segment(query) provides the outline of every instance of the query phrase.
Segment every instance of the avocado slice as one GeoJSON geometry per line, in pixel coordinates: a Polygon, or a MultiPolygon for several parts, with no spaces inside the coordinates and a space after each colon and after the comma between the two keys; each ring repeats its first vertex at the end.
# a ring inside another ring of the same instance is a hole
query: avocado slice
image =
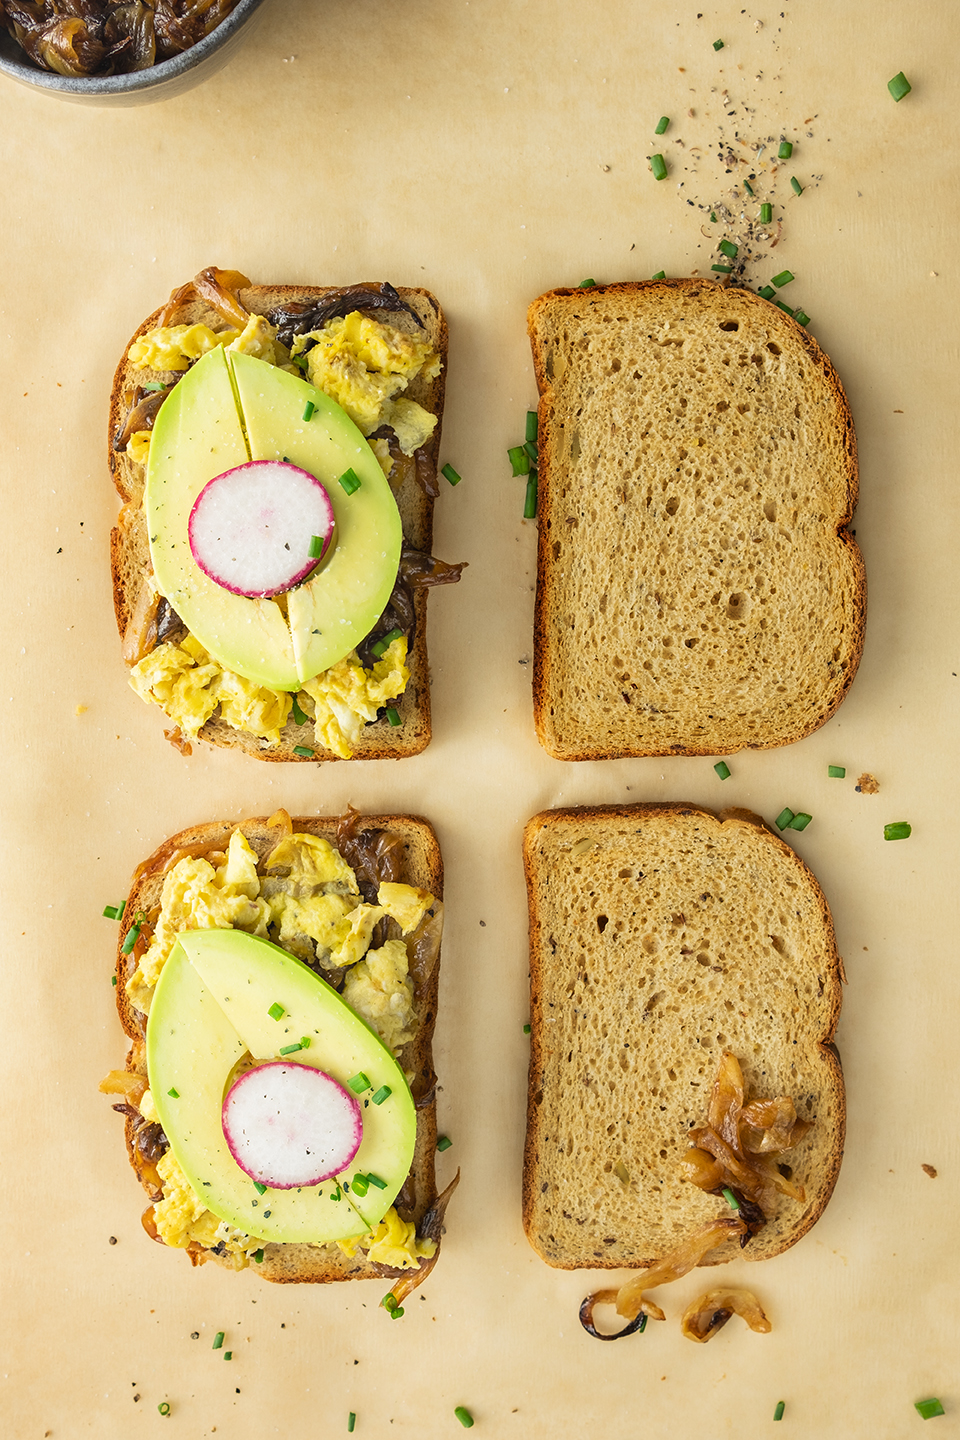
{"type": "Polygon", "coordinates": [[[325,1242],[363,1234],[382,1218],[401,1188],[413,1160],[417,1114],[403,1073],[383,1043],[329,985],[293,956],[268,941],[237,930],[183,931],[163,968],[150,1009],[147,1030],[147,1065],[154,1103],[176,1159],[204,1204],[217,1216],[249,1234],[271,1241],[325,1242]],[[222,1132],[221,1109],[229,1074],[244,1054],[263,1061],[277,1059],[281,1048],[299,1043],[304,1036],[311,1044],[290,1057],[324,1071],[344,1086],[362,1071],[372,1087],[357,1097],[362,1109],[363,1142],[340,1181],[349,1183],[355,1173],[374,1174],[387,1183],[382,1190],[373,1185],[363,1198],[341,1190],[333,1180],[311,1189],[268,1190],[261,1196],[230,1154],[222,1132]],[[370,1104],[372,1095],[386,1085],[392,1093],[380,1106],[370,1104]]]}
{"type": "Polygon", "coordinates": [[[195,364],[177,384],[157,414],[147,468],[145,506],[152,561],[160,590],[203,646],[225,667],[267,688],[292,691],[348,654],[370,631],[389,600],[399,565],[403,531],[396,501],[369,444],[345,412],[317,388],[269,363],[218,346],[195,364]],[[288,460],[314,475],[329,494],[337,521],[334,539],[312,577],[277,600],[235,596],[205,575],[193,559],[188,540],[188,516],[199,493],[212,478],[249,460],[288,460]],[[337,481],[350,468],[361,483],[349,496],[337,481]],[[314,407],[311,420],[303,420],[308,401],[314,407]]]}

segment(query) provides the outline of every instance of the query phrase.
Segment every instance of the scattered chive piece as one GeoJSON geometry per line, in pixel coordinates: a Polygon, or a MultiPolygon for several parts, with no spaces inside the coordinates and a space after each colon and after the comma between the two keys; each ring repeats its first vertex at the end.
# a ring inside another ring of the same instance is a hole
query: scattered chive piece
{"type": "Polygon", "coordinates": [[[459,474],[448,462],[441,469],[441,473],[453,487],[459,483],[462,477],[459,474]]]}
{"type": "Polygon", "coordinates": [[[754,192],[749,182],[745,180],[744,182],[744,187],[749,195],[752,197],[754,196],[754,192]]]}
{"type": "Polygon", "coordinates": [[[262,1196],[266,1191],[268,1187],[261,1182],[253,1181],[254,1187],[258,1194],[262,1196]]]}
{"type": "Polygon", "coordinates": [[[778,159],[786,159],[792,157],[793,147],[791,142],[782,139],[779,147],[778,154],[778,159]]]}
{"type": "Polygon", "coordinates": [[[711,211],[710,218],[711,222],[716,223],[717,221],[717,216],[715,212],[711,211]]]}
{"type": "Polygon", "coordinates": [[[254,1256],[253,1256],[255,1263],[262,1263],[264,1254],[263,1249],[261,1248],[254,1252],[254,1256]]]}
{"type": "Polygon", "coordinates": [[[308,718],[301,708],[295,693],[292,697],[292,703],[291,707],[293,718],[298,725],[303,725],[308,723],[308,718]]]}
{"type": "Polygon", "coordinates": [[[401,718],[399,713],[395,707],[386,707],[385,713],[389,723],[392,727],[397,728],[401,726],[401,718]]]}
{"type": "Polygon", "coordinates": [[[526,411],[525,434],[525,441],[530,442],[535,444],[538,436],[538,411],[526,411]]]}
{"type": "Polygon", "coordinates": [[[796,814],[790,822],[788,827],[798,831],[802,831],[808,826],[812,819],[811,815],[805,812],[801,812],[796,814]]]}
{"type": "Polygon", "coordinates": [[[527,482],[523,514],[523,519],[535,519],[537,512],[537,470],[531,470],[527,482]]]}
{"type": "Polygon", "coordinates": [[[777,300],[774,302],[776,306],[793,318],[794,312],[792,308],[784,302],[777,300]]]}
{"type": "Polygon", "coordinates": [[[462,1406],[457,1406],[454,1410],[454,1414],[464,1428],[471,1428],[474,1424],[474,1419],[468,1410],[462,1406]]]}
{"type": "Polygon", "coordinates": [[[394,1310],[398,1306],[398,1301],[392,1292],[388,1292],[383,1298],[381,1302],[382,1307],[390,1311],[394,1310]]]}
{"type": "Polygon", "coordinates": [[[718,51],[724,47],[724,42],[721,38],[713,42],[713,50],[718,51]]]}
{"type": "Polygon", "coordinates": [[[508,448],[508,457],[511,463],[514,477],[528,474],[530,470],[530,459],[523,445],[508,448]]]}
{"type": "Polygon", "coordinates": [[[368,1189],[368,1180],[360,1173],[354,1175],[352,1183],[352,1188],[354,1193],[361,1197],[366,1196],[368,1189]]]}
{"type": "Polygon", "coordinates": [[[659,271],[651,277],[654,280],[661,280],[666,278],[664,270],[659,271]]]}
{"type": "Polygon", "coordinates": [[[128,956],[133,950],[140,935],[140,923],[134,923],[127,933],[121,947],[121,953],[128,956]]]}
{"type": "Polygon", "coordinates": [[[791,186],[795,194],[799,196],[803,193],[803,187],[796,176],[791,176],[791,186]]]}
{"type": "Polygon", "coordinates": [[[731,1189],[727,1187],[723,1187],[722,1193],[728,1204],[733,1210],[739,1210],[740,1206],[739,1202],[731,1189]]]}
{"type": "Polygon", "coordinates": [[[912,829],[911,825],[907,822],[902,821],[884,825],[884,840],[897,840],[907,838],[911,835],[912,829]]]}
{"type": "Polygon", "coordinates": [[[167,1094],[173,1098],[180,1098],[179,1093],[173,1086],[168,1090],[167,1094]]]}
{"type": "Polygon", "coordinates": [[[719,244],[718,248],[727,258],[736,259],[738,252],[738,246],[729,240],[723,239],[719,244]]]}
{"type": "Polygon", "coordinates": [[[537,463],[538,457],[537,447],[535,442],[525,441],[523,448],[534,467],[537,463]]]}
{"type": "Polygon", "coordinates": [[[781,831],[788,827],[794,818],[794,813],[786,806],[780,813],[776,819],[775,823],[781,831]]]}
{"type": "Polygon", "coordinates": [[[785,270],[773,277],[773,285],[780,288],[791,282],[795,278],[792,272],[785,270]]]}
{"type": "Polygon", "coordinates": [[[772,221],[772,204],[768,203],[762,203],[760,209],[760,220],[762,224],[770,224],[772,221]]]}
{"type": "Polygon", "coordinates": [[[363,1072],[359,1072],[347,1082],[349,1088],[354,1094],[359,1094],[370,1088],[371,1083],[367,1075],[363,1072]]]}
{"type": "Polygon", "coordinates": [[[117,987],[117,978],[115,974],[111,976],[111,983],[113,987],[117,987]]]}
{"type": "Polygon", "coordinates": [[[141,388],[147,392],[160,392],[167,388],[165,384],[161,382],[146,382],[141,388]]]}
{"type": "Polygon", "coordinates": [[[640,1324],[639,1324],[637,1333],[642,1334],[645,1330],[648,1317],[645,1313],[642,1316],[640,1324]]]}
{"type": "Polygon", "coordinates": [[[437,1137],[436,1149],[441,1152],[451,1147],[453,1142],[446,1135],[437,1137]]]}
{"type": "Polygon", "coordinates": [[[322,557],[324,546],[323,537],[316,535],[312,535],[308,549],[308,557],[318,559],[322,557]]]}
{"type": "Polygon", "coordinates": [[[782,1420],[785,1409],[785,1402],[781,1400],[777,1402],[773,1417],[774,1421],[778,1421],[782,1420]]]}
{"type": "Polygon", "coordinates": [[[310,1047],[310,1039],[306,1036],[302,1036],[300,1039],[300,1045],[302,1049],[306,1049],[310,1047]]]}
{"type": "Polygon", "coordinates": [[[761,297],[768,300],[772,300],[775,295],[774,289],[770,286],[762,286],[758,292],[761,297]]]}
{"type": "Polygon", "coordinates": [[[728,767],[724,761],[720,761],[713,767],[716,773],[721,780],[724,780],[729,777],[731,773],[728,767]]]}
{"type": "Polygon", "coordinates": [[[224,1352],[224,1357],[225,1361],[231,1361],[233,1357],[233,1352],[229,1350],[224,1352]]]}
{"type": "Polygon", "coordinates": [[[532,1028],[529,1022],[524,1024],[523,1029],[523,1034],[530,1034],[532,1028]]]}
{"type": "Polygon", "coordinates": [[[382,1179],[378,1176],[370,1172],[366,1177],[368,1184],[376,1186],[380,1190],[387,1188],[387,1182],[382,1179]]]}
{"type": "Polygon", "coordinates": [[[293,753],[304,758],[315,758],[315,750],[312,748],[304,746],[295,746],[293,749],[293,753]]]}
{"type": "Polygon", "coordinates": [[[378,658],[382,656],[393,642],[402,637],[403,632],[400,628],[395,628],[386,634],[379,640],[371,646],[371,653],[378,658]]]}
{"type": "Polygon", "coordinates": [[[670,123],[670,119],[666,116],[662,116],[658,121],[654,133],[657,135],[661,135],[665,133],[670,123]]]}
{"type": "Polygon", "coordinates": [[[711,266],[712,271],[727,274],[732,273],[732,267],[730,266],[719,264],[715,264],[711,266]]]}
{"type": "Polygon", "coordinates": [[[360,488],[361,482],[352,468],[348,468],[339,478],[339,483],[344,490],[348,495],[352,495],[356,490],[360,488]]]}
{"type": "Polygon", "coordinates": [[[828,765],[828,777],[833,778],[845,778],[846,771],[844,766],[828,765]]]}
{"type": "Polygon", "coordinates": [[[810,321],[810,317],[801,309],[797,309],[794,313],[795,320],[802,326],[807,326],[810,321]]]}
{"type": "Polygon", "coordinates": [[[103,916],[112,920],[121,920],[126,902],[124,901],[118,906],[113,906],[109,905],[104,908],[103,916]]]}
{"type": "Polygon", "coordinates": [[[225,1332],[217,1332],[214,1339],[212,1347],[215,1350],[222,1348],[225,1337],[225,1332]]]}
{"type": "MultiPolygon", "coordinates": [[[[942,1415],[945,1413],[942,1405],[939,1399],[933,1398],[919,1402],[915,1402],[915,1408],[922,1418],[927,1419],[942,1415]]],[[[895,100],[901,97],[895,96],[895,100]]]]}
{"type": "Polygon", "coordinates": [[[662,154],[657,154],[650,157],[651,168],[655,180],[659,181],[667,177],[667,167],[662,154]]]}
{"type": "Polygon", "coordinates": [[[404,1310],[402,1306],[398,1306],[391,1311],[390,1314],[391,1319],[395,1320],[401,1318],[404,1314],[404,1310]]]}
{"type": "Polygon", "coordinates": [[[355,1412],[349,1412],[348,1416],[347,1427],[348,1432],[353,1432],[355,1427],[356,1420],[356,1416],[355,1412]]]}
{"type": "Polygon", "coordinates": [[[278,1053],[282,1056],[288,1055],[292,1053],[299,1052],[303,1047],[299,1042],[285,1047],[281,1047],[278,1053]]]}
{"type": "Polygon", "coordinates": [[[390,1086],[382,1085],[371,1097],[372,1103],[379,1106],[390,1096],[392,1092],[390,1086]]]}
{"type": "Polygon", "coordinates": [[[169,1416],[171,1408],[168,1402],[164,1401],[158,1405],[158,1412],[163,1416],[169,1416]]]}
{"type": "MultiPolygon", "coordinates": [[[[910,92],[912,88],[902,71],[900,72],[888,82],[888,89],[895,102],[899,102],[903,98],[910,92]]],[[[933,1413],[944,1413],[942,1411],[933,1413]]]]}
{"type": "Polygon", "coordinates": [[[583,289],[590,288],[594,288],[596,285],[596,281],[591,277],[580,282],[579,286],[577,288],[583,289]]]}
{"type": "Polygon", "coordinates": [[[302,418],[305,422],[311,420],[316,408],[314,402],[308,400],[305,405],[302,418]]]}
{"type": "Polygon", "coordinates": [[[267,1013],[277,1022],[285,1013],[284,1007],[277,1002],[276,1002],[270,1006],[267,1013]]]}

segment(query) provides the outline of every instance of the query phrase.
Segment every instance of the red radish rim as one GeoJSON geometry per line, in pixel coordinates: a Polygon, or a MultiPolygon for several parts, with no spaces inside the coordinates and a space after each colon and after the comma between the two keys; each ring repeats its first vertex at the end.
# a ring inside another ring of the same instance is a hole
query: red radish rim
{"type": "Polygon", "coordinates": [[[357,1099],[333,1077],[314,1066],[277,1059],[244,1071],[229,1088],[222,1104],[222,1129],[230,1152],[240,1169],[256,1182],[278,1190],[309,1187],[325,1182],[343,1171],[355,1157],[362,1140],[362,1113],[357,1099]],[[285,1112],[276,1110],[277,1095],[256,1095],[256,1089],[270,1071],[287,1073],[296,1082],[305,1082],[305,1090],[297,1097],[289,1085],[285,1112]],[[322,1105],[326,1111],[325,1121],[318,1121],[317,1108],[322,1105]]]}

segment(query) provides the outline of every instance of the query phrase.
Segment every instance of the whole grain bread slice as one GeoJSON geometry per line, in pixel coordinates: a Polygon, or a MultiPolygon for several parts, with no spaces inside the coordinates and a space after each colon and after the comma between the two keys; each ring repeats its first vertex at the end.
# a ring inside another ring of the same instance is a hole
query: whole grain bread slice
{"type": "MultiPolygon", "coordinates": [[[[405,1220],[414,1222],[420,1234],[438,1205],[435,1165],[437,1131],[436,1086],[432,1047],[438,1004],[439,954],[427,974],[415,977],[414,1000],[418,1023],[417,1033],[399,1053],[398,1062],[409,1078],[417,1109],[416,1143],[411,1170],[395,1204],[405,1220]]],[[[285,832],[286,816],[280,811],[277,816],[234,822],[212,822],[193,826],[169,838],[137,868],[123,913],[128,920],[142,913],[149,923],[158,913],[165,874],[184,856],[205,856],[224,851],[234,830],[239,828],[262,862],[285,832]]],[[[263,1279],[280,1282],[323,1282],[405,1274],[368,1261],[362,1252],[350,1259],[335,1245],[269,1244],[264,1247],[262,1262],[254,1268],[263,1279]]],[[[439,902],[443,892],[443,864],[435,834],[426,820],[410,815],[365,815],[357,832],[389,832],[403,839],[402,881],[430,892],[439,902]]],[[[130,956],[123,953],[125,922],[120,929],[116,961],[116,998],[121,1025],[130,1042],[125,1069],[146,1077],[145,1015],[132,1005],[125,986],[137,963],[150,931],[146,930],[130,956]]],[[[125,1135],[129,1159],[151,1200],[156,1199],[144,1161],[144,1128],[137,1114],[126,1114],[125,1135]]],[[[337,845],[338,819],[321,817],[293,817],[292,832],[315,834],[337,845]]],[[[190,1253],[193,1264],[213,1260],[232,1268],[232,1262],[212,1250],[190,1253]]]]}
{"type": "MultiPolygon", "coordinates": [[[[131,345],[160,323],[181,325],[206,324],[215,330],[225,329],[226,320],[201,298],[191,298],[178,305],[172,316],[161,306],[143,321],[131,337],[116,370],[110,398],[108,424],[108,457],[114,484],[123,504],[110,541],[114,607],[121,640],[129,631],[145,581],[152,571],[143,507],[146,467],[116,445],[136,393],[147,384],[172,382],[176,377],[168,372],[135,368],[127,357],[131,345]]],[[[402,696],[395,703],[401,724],[378,723],[366,726],[354,748],[355,759],[403,758],[422,752],[431,737],[429,674],[426,640],[427,590],[418,586],[414,593],[416,624],[407,662],[411,677],[402,696]]],[[[435,472],[440,450],[448,342],[447,324],[437,300],[425,289],[398,287],[399,298],[420,320],[403,310],[376,313],[395,327],[428,340],[444,362],[434,379],[415,377],[403,394],[437,416],[437,425],[425,449],[435,472]]],[[[312,724],[299,725],[292,715],[282,731],[280,746],[269,745],[256,736],[231,728],[216,711],[199,734],[214,745],[236,749],[262,760],[282,762],[333,760],[339,757],[316,746],[312,724]],[[305,757],[295,753],[296,746],[315,752],[305,757]]],[[[413,465],[407,465],[396,495],[406,545],[428,554],[432,544],[434,502],[417,480],[413,465]]],[[[236,292],[241,305],[252,315],[267,315],[279,307],[311,303],[341,287],[296,285],[251,285],[236,292]]]]}
{"type": "Polygon", "coordinates": [[[786,844],[746,811],[719,816],[689,804],[653,804],[544,811],[525,829],[524,854],[530,920],[531,1050],[523,1176],[523,1221],[529,1241],[548,1264],[561,1268],[642,1267],[662,1258],[717,1216],[730,1213],[725,1200],[704,1192],[677,1175],[691,1128],[703,1125],[721,1053],[733,1053],[741,1063],[748,1099],[793,1096],[798,1116],[812,1124],[801,1143],[781,1156],[806,1194],[803,1202],[779,1194],[765,1226],[740,1251],[732,1240],[710,1253],[704,1263],[769,1258],[794,1244],[819,1218],[833,1190],[842,1157],[845,1123],[844,1089],[838,1056],[832,1044],[841,1004],[841,966],[827,903],[813,875],[786,844]]]}
{"type": "Polygon", "coordinates": [[[790,744],[817,729],[835,712],[853,680],[863,647],[866,580],[860,551],[847,528],[858,497],[857,453],[851,414],[836,371],[813,337],[776,306],[750,292],[694,279],[549,291],[530,305],[528,323],[539,392],[538,562],[533,690],[537,737],[552,756],[573,760],[668,754],[718,754],[790,744]]]}

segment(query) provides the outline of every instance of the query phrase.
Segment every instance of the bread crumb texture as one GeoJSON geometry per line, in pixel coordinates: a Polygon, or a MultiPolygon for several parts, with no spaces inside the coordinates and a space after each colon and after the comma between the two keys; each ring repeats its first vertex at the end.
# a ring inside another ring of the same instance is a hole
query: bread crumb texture
{"type": "Polygon", "coordinates": [[[747,1100],[789,1095],[811,1130],[783,1159],[807,1195],[802,1203],[779,1194],[765,1227],[741,1251],[732,1243],[712,1252],[707,1261],[768,1258],[792,1245],[818,1219],[836,1181],[843,1149],[845,1106],[841,1069],[831,1042],[840,1010],[838,959],[831,917],[817,882],[791,849],[759,824],[726,819],[689,806],[544,812],[527,824],[525,843],[531,942],[531,1055],[524,1174],[524,1225],[532,1245],[549,1264],[563,1268],[643,1266],[667,1254],[727,1208],[724,1199],[701,1191],[677,1175],[691,1129],[704,1123],[721,1052],[732,1052],[742,1064],[747,1100]]]}
{"type": "Polygon", "coordinates": [[[836,709],[855,675],[863,643],[865,588],[861,554],[846,528],[857,500],[857,444],[840,380],[815,340],[775,306],[746,291],[695,281],[664,281],[551,292],[530,306],[529,325],[541,401],[539,411],[539,539],[534,696],[538,735],[550,754],[569,759],[676,753],[715,754],[791,743],[819,727],[836,709]]]}

